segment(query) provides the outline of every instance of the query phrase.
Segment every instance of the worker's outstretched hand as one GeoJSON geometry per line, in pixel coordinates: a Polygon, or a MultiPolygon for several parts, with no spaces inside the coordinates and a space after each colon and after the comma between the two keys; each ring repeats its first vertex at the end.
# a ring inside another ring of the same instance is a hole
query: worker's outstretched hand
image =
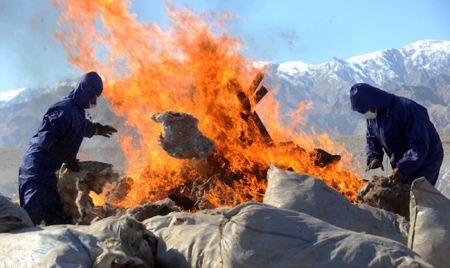
{"type": "Polygon", "coordinates": [[[404,174],[398,169],[400,168],[396,168],[392,171],[394,172],[389,176],[389,179],[399,181],[401,182],[404,176],[404,174]]]}
{"type": "Polygon", "coordinates": [[[366,172],[372,169],[375,169],[381,167],[381,171],[382,169],[384,172],[384,168],[381,161],[377,159],[374,159],[369,165],[369,167],[368,165],[365,171],[366,171],[366,172]]]}
{"type": "Polygon", "coordinates": [[[95,125],[97,129],[97,135],[101,135],[105,137],[109,138],[112,134],[117,132],[117,128],[116,130],[114,127],[107,125],[102,125],[99,123],[95,123],[95,125]]]}

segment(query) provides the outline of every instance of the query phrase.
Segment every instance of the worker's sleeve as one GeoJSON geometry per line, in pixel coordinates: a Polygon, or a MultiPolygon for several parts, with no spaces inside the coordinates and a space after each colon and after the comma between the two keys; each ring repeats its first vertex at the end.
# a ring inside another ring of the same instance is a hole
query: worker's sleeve
{"type": "Polygon", "coordinates": [[[84,137],[86,137],[90,138],[95,135],[96,131],[96,127],[93,122],[89,121],[91,120],[86,119],[85,124],[84,137]]]}
{"type": "Polygon", "coordinates": [[[71,123],[70,114],[64,111],[59,110],[55,111],[49,112],[45,114],[40,128],[39,129],[37,135],[37,144],[45,150],[48,150],[50,146],[55,140],[60,139],[69,127],[70,127],[71,123]]]}
{"type": "Polygon", "coordinates": [[[367,128],[366,137],[366,149],[365,147],[367,158],[367,166],[375,159],[379,159],[382,163],[383,159],[383,152],[382,147],[378,139],[374,134],[371,126],[368,124],[367,128]]]}
{"type": "Polygon", "coordinates": [[[429,139],[427,125],[429,118],[426,109],[418,106],[409,105],[402,115],[402,120],[405,120],[405,127],[406,125],[405,133],[407,140],[408,151],[404,153],[403,158],[398,162],[397,166],[406,177],[412,173],[422,165],[428,153],[429,145],[429,139]]]}

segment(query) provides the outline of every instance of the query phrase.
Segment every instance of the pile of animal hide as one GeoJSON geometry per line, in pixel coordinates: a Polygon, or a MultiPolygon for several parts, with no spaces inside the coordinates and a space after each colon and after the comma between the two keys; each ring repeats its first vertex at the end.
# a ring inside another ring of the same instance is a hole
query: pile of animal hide
{"type": "Polygon", "coordinates": [[[93,203],[92,198],[89,196],[90,190],[101,195],[103,186],[107,183],[112,183],[117,181],[119,177],[119,174],[113,172],[111,164],[93,161],[79,162],[80,172],[74,172],[68,169],[64,163],[63,165],[58,173],[58,189],[64,204],[65,213],[73,217],[74,223],[79,224],[89,224],[93,221],[102,218],[93,212],[93,203]]]}
{"type": "Polygon", "coordinates": [[[198,127],[199,120],[191,115],[186,113],[181,112],[165,111],[167,112],[153,114],[150,118],[154,121],[162,124],[164,135],[160,134],[159,142],[162,147],[167,153],[169,155],[175,158],[182,159],[194,159],[196,162],[209,156],[215,151],[214,142],[202,134],[198,127]]]}
{"type": "Polygon", "coordinates": [[[362,202],[361,203],[377,208],[383,209],[400,215],[404,217],[409,221],[409,216],[410,192],[411,186],[397,181],[391,180],[387,177],[374,175],[358,192],[355,199],[362,202]]]}
{"type": "Polygon", "coordinates": [[[165,198],[156,202],[139,205],[132,208],[127,209],[125,213],[129,216],[134,218],[138,221],[141,222],[149,218],[160,215],[163,216],[167,215],[172,212],[179,212],[180,210],[169,198],[165,198]]]}

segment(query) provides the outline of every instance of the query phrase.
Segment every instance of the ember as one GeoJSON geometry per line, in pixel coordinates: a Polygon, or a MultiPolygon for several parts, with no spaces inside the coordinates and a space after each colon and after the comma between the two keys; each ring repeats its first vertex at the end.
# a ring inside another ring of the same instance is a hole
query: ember
{"type": "Polygon", "coordinates": [[[186,201],[193,210],[227,205],[232,206],[251,200],[261,201],[266,188],[266,173],[271,162],[277,166],[318,177],[353,201],[356,193],[363,183],[352,171],[359,169],[351,164],[351,156],[342,154],[344,149],[332,143],[326,135],[308,135],[300,127],[301,117],[310,106],[306,103],[300,103],[298,111],[290,118],[293,127],[285,126],[283,115],[277,114],[279,105],[274,98],[274,91],[270,92],[259,84],[265,76],[250,61],[239,54],[243,42],[226,34],[226,21],[234,16],[225,12],[219,17],[194,14],[190,9],[181,10],[168,3],[169,24],[164,29],[157,25],[138,22],[133,14],[127,13],[130,3],[126,1],[104,1],[70,0],[52,0],[61,12],[60,21],[63,29],[55,34],[67,52],[69,61],[82,71],[95,70],[106,80],[104,94],[109,101],[114,112],[126,119],[125,127],[119,130],[121,146],[128,159],[127,181],[120,193],[110,193],[104,192],[97,205],[101,205],[104,200],[114,207],[133,207],[140,204],[162,200],[170,195],[186,201]],[[160,124],[152,121],[150,115],[166,111],[184,112],[192,115],[199,120],[198,129],[207,137],[214,142],[215,152],[198,163],[187,160],[174,159],[167,155],[158,144],[157,137],[163,132],[160,124]],[[103,61],[96,56],[101,53],[103,61]],[[256,105],[260,106],[257,114],[256,105]]]}

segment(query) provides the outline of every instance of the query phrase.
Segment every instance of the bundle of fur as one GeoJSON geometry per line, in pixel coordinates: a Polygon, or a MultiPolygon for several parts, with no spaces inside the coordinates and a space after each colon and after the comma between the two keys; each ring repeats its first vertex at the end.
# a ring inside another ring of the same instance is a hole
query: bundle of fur
{"type": "Polygon", "coordinates": [[[65,206],[65,213],[73,217],[75,224],[89,224],[94,220],[101,218],[92,212],[93,206],[92,198],[89,196],[90,190],[101,195],[103,186],[108,182],[110,183],[118,181],[119,174],[113,172],[111,164],[93,161],[85,161],[79,163],[80,168],[80,172],[74,172],[68,169],[64,163],[58,173],[58,189],[65,206]]]}
{"type": "Polygon", "coordinates": [[[153,114],[150,118],[154,121],[162,124],[164,135],[160,134],[159,143],[166,152],[172,157],[180,159],[193,159],[196,161],[206,158],[215,151],[214,142],[202,134],[198,127],[199,120],[190,114],[181,112],[165,111],[167,112],[153,114]]]}
{"type": "Polygon", "coordinates": [[[410,193],[411,186],[400,182],[391,180],[387,177],[374,175],[358,192],[356,196],[356,200],[364,204],[377,208],[383,209],[400,215],[409,220],[409,215],[410,193]]]}
{"type": "Polygon", "coordinates": [[[130,208],[126,210],[126,214],[134,218],[138,221],[141,222],[149,218],[160,215],[163,216],[167,215],[172,212],[179,212],[180,210],[173,202],[170,198],[166,198],[153,203],[148,203],[141,205],[135,206],[134,208],[130,208]]]}

